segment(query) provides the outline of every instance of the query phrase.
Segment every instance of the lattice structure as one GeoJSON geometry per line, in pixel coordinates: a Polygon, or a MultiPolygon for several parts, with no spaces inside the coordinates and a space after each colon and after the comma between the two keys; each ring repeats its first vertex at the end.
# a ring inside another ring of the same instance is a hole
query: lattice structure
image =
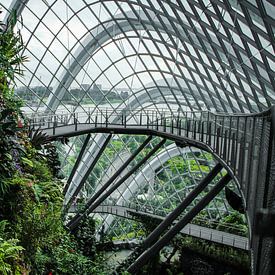
{"type": "MultiPolygon", "coordinates": [[[[31,61],[25,64],[25,78],[17,80],[16,94],[26,102],[25,112],[54,114],[83,112],[87,116],[91,113],[101,112],[107,107],[123,118],[135,110],[144,110],[153,109],[160,115],[164,109],[180,115],[187,111],[201,111],[205,110],[227,113],[243,113],[267,111],[275,102],[275,58],[274,51],[275,7],[272,0],[185,0],[132,0],[128,1],[94,0],[2,0],[1,4],[4,16],[4,22],[8,20],[9,12],[14,8],[20,16],[17,27],[21,33],[26,46],[25,53],[31,61]]],[[[212,116],[221,127],[203,129],[219,136],[212,148],[232,169],[231,176],[239,181],[249,212],[251,231],[256,225],[254,221],[254,210],[262,208],[273,209],[274,187],[274,160],[270,119],[244,117],[234,120],[221,116],[212,116]],[[236,156],[228,155],[223,148],[233,147],[232,141],[234,132],[238,145],[245,147],[244,154],[238,156],[238,163],[233,163],[236,156]],[[234,130],[229,132],[226,126],[234,130]]],[[[131,152],[127,145],[131,143],[135,144],[132,148],[138,147],[146,139],[117,135],[93,134],[88,137],[75,137],[66,149],[59,147],[62,154],[63,170],[70,179],[70,186],[81,187],[81,196],[89,198],[108,178],[102,171],[115,173],[131,152]],[[74,172],[74,164],[82,148],[82,155],[74,172]],[[104,143],[107,150],[101,153],[104,143]],[[122,144],[123,149],[116,144],[122,144]],[[112,155],[108,154],[112,150],[112,155]]],[[[253,240],[255,264],[258,268],[253,273],[262,274],[269,273],[272,243],[266,236],[262,235],[253,240]]],[[[159,161],[159,167],[155,174],[167,173],[168,167],[159,161]]],[[[188,175],[193,183],[197,181],[197,172],[191,171],[188,175]]],[[[180,191],[175,188],[170,204],[179,197],[180,191]]],[[[195,161],[201,158],[193,154],[182,157],[187,163],[190,156],[195,161]]],[[[155,138],[148,143],[149,148],[153,149],[159,139],[155,138]]],[[[166,142],[162,149],[168,154],[171,142],[166,142]]],[[[174,185],[175,178],[166,176],[167,184],[174,185]]],[[[190,124],[190,132],[197,127],[202,127],[199,123],[195,125],[190,124]]],[[[157,189],[150,193],[147,189],[148,196],[157,195],[157,189]]],[[[147,177],[145,181],[149,186],[153,177],[147,177]]],[[[176,170],[176,177],[187,177],[176,170]]],[[[207,166],[212,167],[213,163],[208,161],[207,166]]]]}

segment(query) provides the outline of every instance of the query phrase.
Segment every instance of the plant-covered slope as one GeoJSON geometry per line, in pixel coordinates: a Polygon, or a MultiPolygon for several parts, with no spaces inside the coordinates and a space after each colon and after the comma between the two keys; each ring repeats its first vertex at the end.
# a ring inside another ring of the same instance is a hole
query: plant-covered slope
{"type": "MultiPolygon", "coordinates": [[[[15,75],[22,75],[21,64],[28,59],[20,55],[23,45],[20,33],[13,33],[16,21],[16,15],[11,15],[8,25],[1,24],[0,33],[0,274],[104,274],[101,267],[96,260],[96,254],[93,248],[93,230],[89,230],[89,250],[94,253],[87,253],[87,246],[83,245],[83,240],[78,240],[64,228],[61,218],[61,210],[63,198],[62,191],[62,183],[60,179],[60,162],[54,145],[47,143],[47,138],[36,132],[29,132],[27,122],[20,110],[22,102],[15,97],[13,89],[15,75]]],[[[84,226],[83,232],[87,231],[84,226]]]]}

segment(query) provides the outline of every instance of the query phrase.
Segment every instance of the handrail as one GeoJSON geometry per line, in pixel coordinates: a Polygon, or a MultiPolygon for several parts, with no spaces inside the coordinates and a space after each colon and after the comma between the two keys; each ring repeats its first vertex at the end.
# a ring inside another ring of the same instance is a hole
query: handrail
{"type": "Polygon", "coordinates": [[[239,141],[246,135],[246,140],[252,136],[251,131],[252,120],[260,118],[263,120],[265,115],[269,115],[270,121],[272,116],[272,107],[270,110],[250,116],[246,115],[222,116],[221,114],[215,114],[208,111],[192,111],[182,112],[167,110],[156,110],[136,109],[132,111],[124,109],[110,109],[106,108],[102,110],[94,110],[90,113],[85,112],[54,114],[49,115],[43,114],[42,116],[32,115],[29,118],[29,128],[33,128],[52,129],[52,135],[55,136],[57,128],[64,126],[74,125],[74,131],[78,131],[78,125],[84,124],[93,125],[95,128],[102,127],[122,126],[124,128],[136,126],[152,129],[159,131],[175,133],[180,136],[183,134],[188,138],[192,137],[195,141],[197,136],[202,142],[205,139],[209,141],[211,137],[215,137],[214,146],[221,150],[220,138],[228,139],[230,135],[232,141],[235,139],[239,141]],[[236,133],[234,138],[233,133],[236,133]]]}
{"type": "Polygon", "coordinates": [[[261,112],[257,113],[229,113],[219,112],[215,113],[211,111],[206,111],[213,115],[218,116],[236,117],[259,117],[270,116],[272,107],[270,107],[270,108],[261,112]]]}
{"type": "MultiPolygon", "coordinates": [[[[96,208],[93,212],[95,213],[99,212],[105,213],[112,214],[118,214],[118,209],[125,209],[124,215],[128,217],[130,216],[128,215],[132,216],[131,213],[132,212],[143,215],[152,216],[152,215],[157,216],[160,218],[164,218],[168,214],[164,211],[159,211],[155,209],[151,209],[154,211],[150,212],[145,210],[141,208],[131,207],[131,204],[121,205],[115,205],[103,204],[98,207],[102,209],[100,211],[96,208]]],[[[221,224],[218,221],[216,221],[195,217],[197,218],[194,219],[200,222],[208,222],[210,226],[213,226],[221,224]]],[[[226,229],[232,229],[239,232],[241,234],[245,233],[241,230],[241,229],[236,226],[232,225],[233,224],[228,225],[225,223],[222,224],[226,229]]],[[[205,228],[209,228],[215,230],[222,231],[215,228],[213,228],[196,224],[195,222],[191,222],[191,224],[194,224],[205,228]]],[[[236,235],[236,234],[225,231],[221,232],[225,232],[236,235]]],[[[77,208],[77,206],[75,206],[71,208],[77,208]]],[[[241,235],[237,235],[238,236],[243,236],[241,235]]],[[[80,208],[81,210],[81,206],[79,206],[80,208]]]]}
{"type": "MultiPolygon", "coordinates": [[[[215,242],[221,243],[227,245],[247,250],[249,249],[249,245],[248,238],[244,236],[237,233],[234,233],[205,226],[196,224],[191,222],[184,227],[181,231],[181,233],[186,234],[191,236],[209,240],[215,242]]],[[[132,209],[128,207],[120,205],[108,205],[103,204],[105,205],[101,205],[92,212],[97,213],[104,213],[118,216],[126,218],[133,218],[132,212],[143,215],[151,216],[152,217],[157,216],[162,219],[166,217],[156,215],[155,213],[141,212],[140,210],[132,209]]],[[[227,229],[236,229],[232,227],[226,226],[227,229]]]]}
{"type": "Polygon", "coordinates": [[[210,114],[214,116],[233,117],[261,117],[270,116],[272,111],[273,106],[268,109],[258,113],[232,113],[216,112],[216,113],[208,110],[200,111],[181,111],[162,108],[160,109],[153,109],[149,108],[143,109],[128,109],[124,108],[112,109],[107,107],[103,108],[99,109],[101,108],[96,107],[91,111],[90,107],[87,111],[86,111],[70,113],[66,112],[57,113],[51,114],[43,112],[31,113],[29,113],[25,112],[26,117],[36,117],[33,115],[38,115],[39,118],[44,117],[51,117],[61,115],[72,115],[78,113],[88,114],[92,114],[95,112],[105,112],[117,114],[126,113],[130,112],[133,114],[140,113],[138,112],[146,113],[150,113],[150,112],[154,113],[165,114],[165,113],[176,114],[176,116],[184,114],[210,114]]]}
{"type": "MultiPolygon", "coordinates": [[[[263,117],[268,114],[271,118],[271,109],[267,112],[259,113],[251,116],[247,115],[222,116],[221,114],[215,114],[208,111],[188,112],[173,112],[165,110],[166,111],[161,112],[154,110],[136,110],[131,113],[124,109],[119,109],[115,110],[106,108],[105,110],[87,113],[88,112],[66,113],[48,115],[36,116],[31,115],[29,118],[30,124],[32,126],[41,126],[41,123],[54,123],[54,127],[58,126],[56,124],[59,123],[66,125],[79,123],[83,123],[79,120],[82,118],[88,118],[89,122],[88,123],[95,122],[99,124],[104,120],[106,125],[111,123],[107,120],[112,117],[112,124],[123,118],[125,125],[129,119],[133,119],[138,120],[138,114],[140,117],[140,123],[143,118],[147,119],[147,123],[159,120],[174,119],[180,120],[185,119],[191,119],[195,121],[202,121],[200,122],[208,121],[215,122],[214,124],[218,126],[226,126],[220,121],[210,116],[210,115],[214,115],[214,117],[222,117],[223,119],[228,118],[230,119],[237,118],[237,119],[250,117],[252,118],[259,117],[263,117]],[[100,117],[100,121],[96,120],[100,117]],[[73,119],[73,122],[69,122],[73,119]],[[36,123],[37,120],[40,123],[36,123]],[[94,118],[96,121],[93,121],[94,118]]],[[[87,124],[87,120],[83,122],[87,124]]]]}

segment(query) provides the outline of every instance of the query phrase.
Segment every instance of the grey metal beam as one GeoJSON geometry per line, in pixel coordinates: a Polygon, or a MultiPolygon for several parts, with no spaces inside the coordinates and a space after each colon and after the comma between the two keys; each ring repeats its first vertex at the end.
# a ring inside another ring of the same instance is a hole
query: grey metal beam
{"type": "Polygon", "coordinates": [[[271,264],[268,267],[268,271],[264,270],[265,264],[260,264],[265,262],[266,254],[263,253],[263,247],[267,245],[266,239],[269,237],[271,241],[269,245],[270,259],[274,259],[275,253],[275,236],[273,228],[274,228],[273,224],[275,224],[275,219],[274,206],[270,205],[270,193],[272,193],[270,186],[275,186],[275,172],[274,174],[275,152],[275,105],[271,107],[271,123],[269,145],[267,167],[267,172],[265,180],[265,187],[263,200],[262,204],[262,208],[256,213],[256,221],[254,225],[254,232],[258,235],[259,241],[258,249],[258,254],[256,266],[256,274],[263,274],[264,271],[266,274],[271,275],[275,274],[275,264],[274,260],[271,260],[271,264]]]}
{"type": "MultiPolygon", "coordinates": [[[[191,236],[222,244],[233,247],[239,248],[245,250],[249,250],[249,242],[248,238],[234,234],[194,224],[189,223],[182,229],[180,233],[191,236]]],[[[126,206],[116,205],[104,205],[102,204],[93,210],[93,214],[96,213],[105,214],[109,214],[113,216],[121,217],[127,219],[139,221],[142,216],[162,221],[166,218],[156,213],[143,212],[143,210],[139,209],[130,208],[126,206]]],[[[70,213],[75,213],[74,208],[70,208],[70,213]]],[[[229,229],[231,228],[229,225],[229,229]]]]}
{"type": "Polygon", "coordinates": [[[87,203],[85,207],[84,211],[88,210],[88,209],[104,192],[116,179],[122,172],[130,163],[130,162],[134,160],[134,159],[145,147],[150,141],[152,138],[152,136],[149,136],[139,147],[127,160],[110,178],[93,196],[87,203]]]}
{"type": "Polygon", "coordinates": [[[193,219],[202,209],[206,207],[211,200],[222,190],[231,179],[231,176],[227,173],[196,205],[174,226],[160,239],[150,248],[141,255],[127,270],[129,273],[134,274],[142,268],[150,258],[160,251],[163,247],[169,243],[177,233],[193,219]]]}
{"type": "Polygon", "coordinates": [[[82,158],[87,146],[91,136],[91,134],[89,133],[86,138],[82,146],[81,151],[80,151],[77,159],[71,172],[69,177],[67,181],[67,183],[63,191],[63,192],[65,195],[73,178],[77,169],[82,158]]]}
{"type": "MultiPolygon", "coordinates": [[[[63,75],[59,85],[53,92],[49,98],[49,100],[47,103],[47,110],[48,112],[50,107],[53,112],[57,107],[59,102],[57,101],[61,100],[64,94],[81,69],[86,63],[88,59],[92,56],[94,51],[98,48],[98,45],[103,44],[113,35],[113,26],[109,24],[107,28],[103,23],[100,28],[101,32],[96,29],[96,34],[93,34],[92,31],[87,33],[84,40],[83,44],[77,50],[77,55],[71,65],[63,75]]],[[[156,29],[162,32],[169,32],[173,35],[175,27],[173,29],[172,25],[168,25],[164,28],[162,24],[157,20],[155,20],[154,25],[146,20],[146,16],[142,13],[141,18],[137,21],[135,17],[130,13],[126,12],[127,20],[123,21],[121,20],[117,22],[117,30],[121,33],[125,33],[128,31],[133,30],[133,26],[137,30],[146,28],[147,30],[156,29]],[[130,28],[130,22],[132,25],[130,28]]],[[[182,39],[186,37],[185,33],[180,33],[182,39]]],[[[246,105],[243,101],[242,106],[246,105]]],[[[214,100],[212,103],[215,106],[214,100]]],[[[115,33],[117,36],[118,32],[115,33]]],[[[191,70],[193,68],[188,68],[191,70]]],[[[203,63],[203,60],[200,61],[203,63]]]]}
{"type": "Polygon", "coordinates": [[[95,157],[84,175],[81,180],[76,189],[73,193],[73,194],[69,200],[66,206],[65,205],[66,209],[72,202],[76,197],[79,192],[83,186],[88,177],[95,166],[98,160],[101,156],[109,142],[112,136],[112,134],[109,134],[109,135],[105,141],[104,142],[104,143],[95,157]]]}
{"type": "Polygon", "coordinates": [[[221,170],[222,166],[219,162],[202,181],[197,185],[195,189],[191,191],[183,201],[164,219],[150,234],[145,240],[142,245],[144,249],[146,249],[159,238],[160,235],[164,232],[166,228],[170,226],[174,220],[176,220],[179,216],[190,204],[206,187],[217,175],[221,170]]]}
{"type": "MultiPolygon", "coordinates": [[[[116,204],[121,205],[126,201],[130,200],[137,190],[143,188],[146,183],[148,183],[147,177],[154,171],[155,171],[164,165],[168,160],[173,158],[173,157],[181,155],[185,153],[196,152],[202,152],[197,148],[192,148],[191,151],[189,147],[179,148],[175,144],[171,144],[154,156],[135,176],[131,181],[127,187],[120,196],[116,204]]],[[[113,215],[108,215],[104,222],[104,229],[106,233],[113,220],[113,215]]]]}
{"type": "MultiPolygon", "coordinates": [[[[18,18],[21,14],[24,8],[27,4],[30,1],[28,0],[13,0],[9,7],[9,11],[14,11],[12,10],[16,11],[16,15],[18,18]]],[[[7,13],[3,21],[6,25],[9,20],[10,16],[10,15],[11,14],[7,13]]]]}
{"type": "Polygon", "coordinates": [[[72,230],[76,228],[78,224],[85,214],[89,214],[91,212],[98,206],[113,192],[126,180],[136,171],[155,153],[165,144],[166,140],[167,139],[164,139],[156,145],[144,158],[125,175],[118,181],[103,195],[93,204],[89,205],[84,211],[84,213],[79,214],[79,213],[66,225],[72,230]]]}

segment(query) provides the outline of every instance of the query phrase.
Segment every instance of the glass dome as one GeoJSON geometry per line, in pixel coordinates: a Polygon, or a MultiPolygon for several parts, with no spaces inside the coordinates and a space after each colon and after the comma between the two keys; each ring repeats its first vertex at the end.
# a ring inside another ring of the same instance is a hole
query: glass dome
{"type": "MultiPolygon", "coordinates": [[[[23,110],[27,113],[44,113],[57,114],[83,112],[89,114],[106,109],[115,111],[154,110],[160,113],[166,110],[176,113],[183,113],[189,111],[208,111],[222,113],[256,113],[265,111],[275,104],[275,51],[275,6],[272,0],[222,0],[213,1],[207,0],[169,1],[149,0],[114,1],[108,0],[20,0],[2,0],[3,21],[8,20],[9,11],[16,9],[19,16],[17,30],[21,33],[25,46],[24,54],[30,59],[24,65],[24,77],[16,80],[15,92],[25,103],[23,110]]],[[[104,202],[108,205],[120,205],[142,209],[146,212],[166,216],[186,195],[217,162],[210,153],[191,147],[181,148],[167,141],[159,151],[104,202]]],[[[84,203],[105,184],[139,145],[145,140],[145,136],[123,135],[113,135],[103,154],[87,177],[77,197],[84,203]]],[[[66,205],[89,169],[98,152],[108,137],[108,134],[92,134],[65,199],[66,205]]],[[[64,173],[68,178],[87,136],[73,137],[66,148],[57,143],[64,173]]],[[[220,220],[231,210],[222,192],[205,211],[204,216],[211,220],[220,220]]],[[[114,216],[108,214],[96,215],[106,231],[118,227],[119,220],[114,222],[114,216]]],[[[148,149],[153,148],[160,139],[155,136],[148,145],[148,149]]]]}

